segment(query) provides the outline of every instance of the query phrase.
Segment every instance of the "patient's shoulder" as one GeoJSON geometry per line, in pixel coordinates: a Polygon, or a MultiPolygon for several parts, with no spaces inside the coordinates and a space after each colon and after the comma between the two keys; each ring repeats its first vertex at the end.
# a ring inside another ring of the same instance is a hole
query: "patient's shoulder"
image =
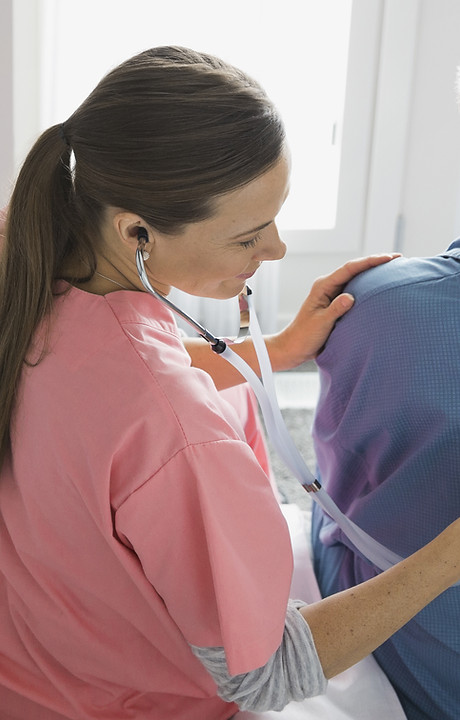
{"type": "Polygon", "coordinates": [[[383,294],[388,295],[396,301],[401,294],[415,291],[429,292],[434,290],[439,295],[438,281],[443,279],[457,281],[460,274],[460,261],[455,257],[441,255],[432,257],[401,257],[362,273],[356,277],[347,285],[346,290],[354,296],[356,306],[374,298],[382,299],[383,294]]]}

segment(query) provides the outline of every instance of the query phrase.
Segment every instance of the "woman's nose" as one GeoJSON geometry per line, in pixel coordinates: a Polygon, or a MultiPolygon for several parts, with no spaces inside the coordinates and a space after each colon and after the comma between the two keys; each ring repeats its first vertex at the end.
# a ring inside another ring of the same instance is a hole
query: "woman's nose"
{"type": "Polygon", "coordinates": [[[275,223],[266,229],[262,233],[261,241],[256,246],[254,256],[254,260],[260,261],[278,260],[283,258],[287,249],[285,244],[280,237],[275,223]]]}

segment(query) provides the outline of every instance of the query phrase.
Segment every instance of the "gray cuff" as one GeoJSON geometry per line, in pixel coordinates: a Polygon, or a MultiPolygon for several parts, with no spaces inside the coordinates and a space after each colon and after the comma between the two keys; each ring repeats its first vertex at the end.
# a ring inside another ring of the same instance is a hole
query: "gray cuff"
{"type": "Polygon", "coordinates": [[[299,701],[325,692],[327,684],[316,650],[308,624],[297,610],[306,604],[300,601],[290,600],[287,610],[284,634],[279,648],[264,666],[244,674],[233,676],[229,676],[224,649],[220,647],[204,648],[191,646],[192,651],[200,660],[216,682],[219,696],[225,701],[236,703],[241,710],[252,710],[260,712],[271,710],[281,710],[292,700],[299,701]]]}

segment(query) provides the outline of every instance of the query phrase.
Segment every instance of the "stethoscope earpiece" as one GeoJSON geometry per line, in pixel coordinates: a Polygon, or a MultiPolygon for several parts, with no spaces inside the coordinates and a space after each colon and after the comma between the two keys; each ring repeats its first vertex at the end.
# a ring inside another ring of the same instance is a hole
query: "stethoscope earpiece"
{"type": "Polygon", "coordinates": [[[147,228],[140,226],[137,233],[137,238],[139,243],[145,243],[145,244],[149,242],[148,233],[146,229],[147,228]]]}
{"type": "Polygon", "coordinates": [[[138,244],[138,248],[142,253],[144,260],[148,260],[151,254],[144,248],[149,241],[148,233],[145,227],[141,226],[138,230],[137,234],[138,244]]]}

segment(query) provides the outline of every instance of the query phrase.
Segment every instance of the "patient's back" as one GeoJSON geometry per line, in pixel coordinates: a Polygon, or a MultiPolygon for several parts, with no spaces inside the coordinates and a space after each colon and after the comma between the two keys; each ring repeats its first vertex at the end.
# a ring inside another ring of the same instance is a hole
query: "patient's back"
{"type": "MultiPolygon", "coordinates": [[[[356,297],[354,308],[339,321],[318,361],[321,379],[321,391],[313,431],[321,481],[342,509],[370,534],[400,555],[408,555],[427,542],[460,514],[460,242],[456,242],[447,254],[433,258],[402,258],[372,270],[355,279],[347,289],[356,297]]],[[[374,653],[396,688],[409,720],[457,719],[460,700],[460,589],[453,587],[374,653]]],[[[313,536],[316,570],[323,595],[332,593],[375,575],[375,571],[353,551],[336,526],[316,506],[314,510],[313,536]]]]}

